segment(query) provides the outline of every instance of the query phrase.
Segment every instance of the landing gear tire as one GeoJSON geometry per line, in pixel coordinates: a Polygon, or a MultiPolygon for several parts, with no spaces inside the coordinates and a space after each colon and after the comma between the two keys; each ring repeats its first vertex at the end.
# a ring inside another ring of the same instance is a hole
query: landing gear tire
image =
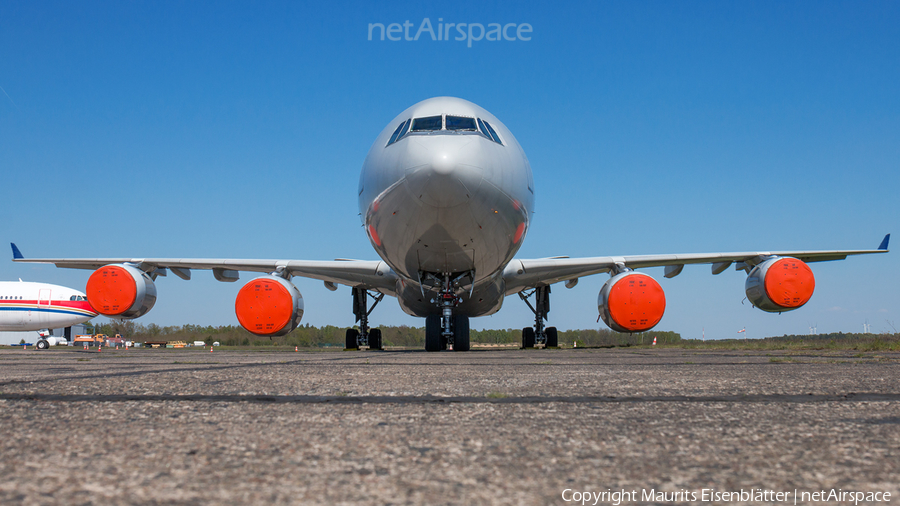
{"type": "Polygon", "coordinates": [[[359,345],[358,343],[359,331],[356,329],[351,328],[346,330],[345,349],[350,350],[359,350],[359,345]]]}
{"type": "Polygon", "coordinates": [[[426,317],[425,348],[427,352],[441,351],[445,345],[442,335],[441,316],[437,315],[430,315],[426,317]]]}
{"type": "Polygon", "coordinates": [[[454,340],[453,351],[470,351],[469,330],[469,317],[458,315],[454,317],[454,340]]]}
{"type": "Polygon", "coordinates": [[[522,349],[533,349],[535,346],[535,330],[531,327],[527,327],[522,329],[522,349]]]}
{"type": "Polygon", "coordinates": [[[46,340],[42,339],[37,341],[36,345],[37,349],[42,350],[48,349],[49,347],[49,342],[46,340]]]}
{"type": "Polygon", "coordinates": [[[369,341],[369,348],[372,350],[383,350],[382,334],[379,328],[369,330],[368,343],[369,341]]]}
{"type": "Polygon", "coordinates": [[[546,339],[545,348],[558,348],[558,333],[556,327],[547,327],[545,330],[546,339]]]}

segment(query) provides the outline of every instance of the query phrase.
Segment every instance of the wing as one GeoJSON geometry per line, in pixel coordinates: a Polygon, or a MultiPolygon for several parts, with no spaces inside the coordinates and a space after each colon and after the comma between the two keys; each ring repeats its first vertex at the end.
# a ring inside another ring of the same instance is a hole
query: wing
{"type": "Polygon", "coordinates": [[[152,275],[165,276],[168,271],[183,279],[190,279],[192,269],[211,270],[218,281],[238,281],[238,271],[259,272],[263,273],[286,272],[291,275],[321,280],[327,284],[341,284],[360,288],[375,289],[392,295],[396,285],[397,276],[384,262],[378,261],[346,260],[322,261],[237,259],[189,259],[167,258],[85,258],[81,259],[61,258],[25,259],[13,243],[14,262],[54,264],[58,267],[94,270],[106,265],[115,264],[131,264],[152,275]]]}
{"type": "Polygon", "coordinates": [[[631,269],[665,266],[665,277],[671,278],[679,274],[686,264],[712,264],[712,274],[719,274],[733,264],[737,270],[748,270],[768,258],[776,256],[797,258],[807,263],[823,261],[840,260],[852,255],[887,253],[890,234],[887,234],[877,249],[863,250],[793,251],[712,253],[626,256],[576,258],[558,257],[542,259],[532,259],[514,260],[507,266],[504,272],[507,294],[516,293],[525,289],[571,280],[624,267],[631,269]]]}

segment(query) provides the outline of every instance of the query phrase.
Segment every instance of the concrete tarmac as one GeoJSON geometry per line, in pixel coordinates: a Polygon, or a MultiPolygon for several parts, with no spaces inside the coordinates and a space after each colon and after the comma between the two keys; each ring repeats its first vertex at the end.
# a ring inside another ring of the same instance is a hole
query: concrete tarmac
{"type": "MultiPolygon", "coordinates": [[[[779,501],[773,493],[797,493],[797,504],[854,504],[849,501],[816,501],[812,493],[864,492],[863,504],[900,501],[900,354],[821,351],[771,352],[652,349],[504,350],[428,353],[416,351],[307,352],[166,350],[90,351],[62,347],[43,352],[13,348],[0,351],[0,504],[50,505],[165,504],[583,504],[582,492],[625,492],[621,504],[794,504],[794,495],[779,501]],[[703,501],[704,488],[731,494],[718,501],[703,501]]],[[[587,504],[616,504],[615,496],[591,496],[587,504]]]]}

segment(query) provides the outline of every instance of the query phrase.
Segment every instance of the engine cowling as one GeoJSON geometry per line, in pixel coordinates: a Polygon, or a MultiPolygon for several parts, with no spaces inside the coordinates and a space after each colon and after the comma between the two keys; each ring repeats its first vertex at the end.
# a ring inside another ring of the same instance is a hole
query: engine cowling
{"type": "Polygon", "coordinates": [[[295,329],[301,321],[304,311],[304,307],[302,295],[292,283],[278,276],[261,276],[250,281],[241,288],[236,298],[235,305],[235,312],[241,326],[250,332],[256,335],[271,337],[284,335],[295,329]]]}
{"type": "Polygon", "coordinates": [[[108,317],[124,319],[131,319],[139,317],[149,312],[155,304],[157,296],[155,285],[148,274],[135,267],[125,264],[110,264],[97,269],[90,277],[86,286],[86,294],[91,307],[97,312],[108,317]]]}
{"type": "Polygon", "coordinates": [[[815,288],[815,280],[812,271],[806,263],[796,258],[790,257],[775,257],[756,265],[749,273],[745,283],[745,292],[749,301],[756,307],[767,312],[781,312],[794,310],[804,305],[811,297],[815,288]]]}
{"type": "Polygon", "coordinates": [[[642,273],[630,271],[615,275],[605,283],[598,296],[598,307],[602,320],[612,329],[619,332],[641,332],[649,330],[659,323],[665,311],[665,294],[658,282],[650,276],[642,273]]]}

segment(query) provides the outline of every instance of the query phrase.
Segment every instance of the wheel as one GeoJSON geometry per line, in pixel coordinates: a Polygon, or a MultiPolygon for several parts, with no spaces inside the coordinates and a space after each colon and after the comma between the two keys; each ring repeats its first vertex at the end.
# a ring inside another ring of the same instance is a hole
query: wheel
{"type": "Polygon", "coordinates": [[[37,349],[43,350],[49,348],[49,343],[47,340],[41,339],[37,341],[36,345],[37,349]]]}
{"type": "Polygon", "coordinates": [[[359,331],[356,329],[351,328],[346,331],[345,349],[352,350],[359,350],[359,345],[358,343],[359,331]]]}
{"type": "Polygon", "coordinates": [[[428,315],[426,319],[425,346],[426,351],[440,351],[442,348],[442,338],[441,317],[438,315],[428,315]]]}
{"type": "Polygon", "coordinates": [[[545,329],[546,341],[545,348],[558,348],[558,333],[556,327],[548,327],[545,329]]]}
{"type": "Polygon", "coordinates": [[[454,317],[454,340],[453,351],[470,351],[469,330],[469,317],[458,315],[454,317]]]}
{"type": "Polygon", "coordinates": [[[377,329],[369,329],[369,348],[373,350],[383,350],[382,333],[380,329],[376,328],[377,329]]]}
{"type": "Polygon", "coordinates": [[[522,345],[523,349],[534,348],[535,344],[535,333],[533,327],[527,327],[522,329],[522,345]]]}

